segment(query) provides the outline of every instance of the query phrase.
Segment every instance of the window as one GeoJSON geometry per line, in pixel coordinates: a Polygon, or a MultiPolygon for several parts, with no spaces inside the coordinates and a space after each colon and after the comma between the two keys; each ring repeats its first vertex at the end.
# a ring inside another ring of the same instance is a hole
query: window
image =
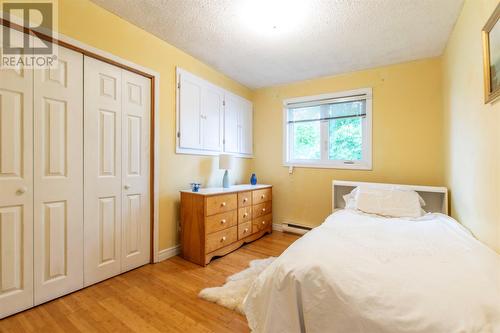
{"type": "Polygon", "coordinates": [[[371,88],[307,97],[295,98],[284,101],[285,111],[284,121],[285,131],[284,164],[288,166],[316,167],[354,169],[371,169],[371,88]]]}

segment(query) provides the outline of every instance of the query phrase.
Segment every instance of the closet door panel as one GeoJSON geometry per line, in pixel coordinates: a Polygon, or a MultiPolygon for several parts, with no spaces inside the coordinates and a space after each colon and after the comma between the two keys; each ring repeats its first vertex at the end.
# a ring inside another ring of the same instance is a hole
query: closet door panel
{"type": "Polygon", "coordinates": [[[180,132],[179,144],[181,148],[198,149],[202,149],[201,126],[201,117],[203,82],[195,77],[186,73],[180,73],[179,78],[180,87],[178,90],[179,96],[178,100],[179,116],[179,134],[180,132]]]}
{"type": "Polygon", "coordinates": [[[0,76],[0,318],[33,306],[33,155],[33,93],[33,71],[20,67],[15,69],[0,69],[0,76]]]}
{"type": "Polygon", "coordinates": [[[223,127],[223,91],[207,84],[202,91],[202,103],[201,101],[202,109],[201,111],[202,115],[202,139],[203,149],[214,151],[222,151],[223,127]]]}
{"type": "Polygon", "coordinates": [[[252,155],[253,153],[253,114],[252,103],[246,100],[243,100],[241,106],[239,115],[240,143],[239,149],[241,154],[252,155]]]}
{"type": "Polygon", "coordinates": [[[34,268],[35,304],[39,304],[68,293],[83,287],[83,54],[58,46],[58,63],[56,68],[36,70],[34,74],[34,223],[34,268]]]}
{"type": "Polygon", "coordinates": [[[122,70],[116,67],[88,57],[84,57],[84,151],[84,212],[84,285],[89,285],[121,273],[121,214],[122,184],[122,111],[122,99],[121,95],[122,85],[122,70]]]}
{"type": "Polygon", "coordinates": [[[225,97],[224,116],[224,151],[230,153],[239,153],[239,123],[238,119],[239,111],[239,102],[237,98],[231,94],[226,93],[225,97]]]}
{"type": "Polygon", "coordinates": [[[129,270],[148,263],[150,258],[150,197],[149,193],[150,165],[150,80],[142,76],[123,70],[122,75],[122,180],[123,187],[122,204],[122,271],[129,270]]]}

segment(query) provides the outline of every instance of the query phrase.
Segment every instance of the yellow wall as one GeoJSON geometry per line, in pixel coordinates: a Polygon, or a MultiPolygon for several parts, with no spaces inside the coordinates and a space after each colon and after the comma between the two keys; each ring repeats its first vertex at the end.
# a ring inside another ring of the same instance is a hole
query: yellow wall
{"type": "Polygon", "coordinates": [[[273,184],[273,215],[275,223],[281,223],[285,220],[313,226],[320,224],[331,211],[331,181],[335,179],[429,185],[443,185],[444,181],[443,169],[442,122],[441,62],[438,58],[419,61],[385,67],[257,90],[254,96],[254,134],[256,158],[253,165],[260,182],[273,184]],[[287,167],[282,166],[282,136],[283,132],[282,101],[288,98],[354,89],[365,87],[373,87],[373,171],[357,171],[326,169],[296,168],[293,174],[289,175],[287,167]]]}
{"type": "Polygon", "coordinates": [[[499,200],[500,182],[499,169],[500,165],[499,104],[483,105],[482,63],[480,30],[495,7],[497,0],[467,0],[442,58],[429,59],[257,90],[253,92],[191,56],[86,0],[59,0],[59,31],[72,38],[159,72],[160,76],[160,248],[167,248],[177,244],[178,190],[184,188],[194,179],[208,186],[218,185],[223,174],[217,169],[217,158],[175,154],[175,67],[179,66],[231,91],[254,101],[254,115],[255,160],[239,160],[237,169],[232,172],[234,182],[246,182],[250,171],[255,169],[260,182],[274,184],[274,222],[292,221],[314,226],[320,223],[330,213],[331,191],[330,184],[333,179],[441,185],[445,183],[451,188],[452,214],[462,223],[471,229],[477,237],[500,251],[500,207],[499,200]],[[360,88],[373,86],[373,171],[368,171],[298,168],[289,176],[287,168],[282,166],[282,99],[360,88]]]}
{"type": "MultiPolygon", "coordinates": [[[[217,157],[206,157],[182,155],[175,155],[175,67],[179,66],[235,93],[251,99],[252,91],[225,76],[189,55],[116,16],[87,0],[59,0],[59,29],[60,33],[138,64],[152,69],[160,73],[160,99],[159,122],[160,192],[160,249],[171,247],[177,244],[177,233],[179,190],[188,187],[190,182],[194,180],[209,186],[217,186],[222,179],[222,173],[218,170],[217,157]]],[[[232,180],[242,182],[248,179],[251,161],[242,159],[238,161],[236,170],[232,170],[232,180]]]]}
{"type": "Polygon", "coordinates": [[[443,59],[443,81],[445,149],[446,153],[445,166],[446,181],[451,191],[451,199],[452,215],[474,233],[479,239],[500,252],[500,102],[485,105],[483,95],[483,71],[481,33],[482,28],[494,10],[499,0],[466,0],[462,11],[447,46],[443,59]]]}

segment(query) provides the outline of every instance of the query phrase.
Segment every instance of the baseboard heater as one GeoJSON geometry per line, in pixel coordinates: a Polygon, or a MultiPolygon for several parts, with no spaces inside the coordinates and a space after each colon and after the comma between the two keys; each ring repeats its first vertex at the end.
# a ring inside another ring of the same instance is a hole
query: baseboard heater
{"type": "Polygon", "coordinates": [[[284,222],[282,225],[283,231],[302,235],[306,233],[312,229],[311,227],[297,224],[295,223],[290,223],[284,222]]]}

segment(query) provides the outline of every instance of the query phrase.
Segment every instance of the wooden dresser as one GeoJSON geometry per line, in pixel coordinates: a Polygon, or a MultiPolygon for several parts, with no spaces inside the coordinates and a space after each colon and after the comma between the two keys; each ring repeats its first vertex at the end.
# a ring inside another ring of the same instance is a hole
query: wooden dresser
{"type": "Polygon", "coordinates": [[[267,233],[272,233],[272,185],[236,185],[229,188],[212,188],[200,189],[199,192],[181,191],[181,250],[183,258],[197,264],[205,266],[215,256],[222,256],[240,247],[245,243],[255,240],[267,233]]]}

